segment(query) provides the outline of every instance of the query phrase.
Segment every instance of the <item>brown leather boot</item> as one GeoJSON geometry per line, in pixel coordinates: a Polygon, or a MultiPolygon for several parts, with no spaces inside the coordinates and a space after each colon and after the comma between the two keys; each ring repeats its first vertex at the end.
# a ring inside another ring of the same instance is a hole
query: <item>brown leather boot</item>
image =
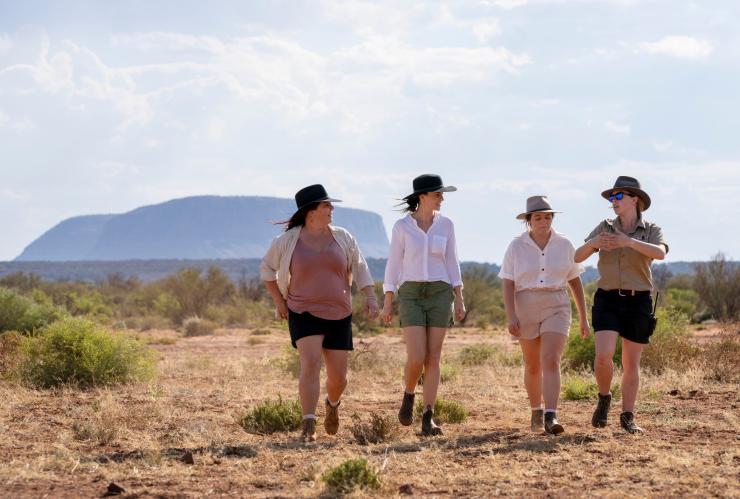
{"type": "Polygon", "coordinates": [[[543,409],[532,409],[531,416],[531,431],[534,433],[541,433],[545,430],[544,426],[544,422],[543,409]]]}
{"type": "Polygon", "coordinates": [[[341,402],[338,402],[336,406],[332,406],[327,398],[325,404],[325,414],[324,425],[326,433],[330,435],[334,435],[338,432],[339,424],[339,416],[338,409],[341,402]]]}
{"type": "Polygon", "coordinates": [[[307,419],[303,419],[301,423],[301,440],[305,443],[316,442],[316,418],[309,418],[307,419]]]}
{"type": "Polygon", "coordinates": [[[422,434],[426,436],[435,436],[443,434],[442,429],[438,426],[436,424],[433,419],[433,412],[431,406],[427,406],[423,413],[422,418],[422,434]]]}
{"type": "Polygon", "coordinates": [[[599,399],[598,402],[597,407],[594,412],[592,418],[592,426],[597,427],[604,428],[607,424],[608,418],[608,414],[610,406],[612,395],[610,392],[609,394],[605,395],[598,394],[599,399]]]}

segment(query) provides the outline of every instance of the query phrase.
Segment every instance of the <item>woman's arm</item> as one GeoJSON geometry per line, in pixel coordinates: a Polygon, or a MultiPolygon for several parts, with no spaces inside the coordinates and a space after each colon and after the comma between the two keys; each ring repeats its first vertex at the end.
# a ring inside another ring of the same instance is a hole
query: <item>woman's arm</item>
{"type": "Polygon", "coordinates": [[[513,336],[518,337],[520,334],[520,324],[515,309],[515,284],[513,280],[504,278],[502,281],[502,286],[503,296],[508,325],[507,325],[509,333],[513,336]]]}
{"type": "Polygon", "coordinates": [[[282,319],[288,319],[288,309],[286,301],[282,296],[280,292],[276,281],[272,280],[270,281],[263,281],[266,288],[272,298],[276,308],[276,316],[282,319]]]}
{"type": "Polygon", "coordinates": [[[372,320],[377,318],[379,312],[378,309],[377,297],[375,296],[374,286],[370,285],[363,288],[361,290],[365,298],[365,307],[368,318],[372,320]]]}
{"type": "Polygon", "coordinates": [[[584,339],[587,338],[590,332],[590,328],[586,313],[586,309],[584,291],[580,276],[579,276],[567,281],[573,295],[579,315],[579,323],[581,334],[584,339]]]}
{"type": "Polygon", "coordinates": [[[603,241],[602,234],[600,234],[590,239],[584,244],[575,250],[574,259],[575,263],[580,263],[584,261],[599,250],[603,241]]]}
{"type": "Polygon", "coordinates": [[[619,248],[628,247],[650,258],[657,260],[663,260],[666,255],[666,248],[664,244],[654,244],[647,242],[638,240],[630,237],[617,229],[615,229],[615,234],[612,235],[614,247],[619,248]]]}
{"type": "Polygon", "coordinates": [[[394,293],[390,291],[386,291],[384,295],[384,303],[381,315],[382,320],[386,323],[390,323],[392,319],[392,304],[394,293]]]}
{"type": "Polygon", "coordinates": [[[466,315],[466,311],[464,303],[463,292],[463,284],[460,266],[457,251],[454,225],[450,221],[450,232],[447,239],[447,245],[445,251],[445,264],[447,268],[447,272],[454,292],[454,307],[455,317],[458,322],[463,321],[466,315]]]}

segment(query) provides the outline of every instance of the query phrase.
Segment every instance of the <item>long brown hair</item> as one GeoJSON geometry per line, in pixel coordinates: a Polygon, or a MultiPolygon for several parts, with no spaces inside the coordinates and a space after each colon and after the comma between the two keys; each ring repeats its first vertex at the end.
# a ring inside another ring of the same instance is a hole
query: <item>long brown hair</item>
{"type": "Polygon", "coordinates": [[[318,208],[321,203],[320,201],[316,201],[318,202],[311,203],[299,209],[287,220],[276,222],[276,224],[285,225],[285,232],[295,227],[304,226],[306,221],[307,214],[312,211],[318,208]]]}
{"type": "Polygon", "coordinates": [[[421,192],[417,194],[413,194],[403,199],[400,203],[395,206],[403,207],[399,210],[403,213],[415,213],[419,207],[420,199],[421,192]]]}

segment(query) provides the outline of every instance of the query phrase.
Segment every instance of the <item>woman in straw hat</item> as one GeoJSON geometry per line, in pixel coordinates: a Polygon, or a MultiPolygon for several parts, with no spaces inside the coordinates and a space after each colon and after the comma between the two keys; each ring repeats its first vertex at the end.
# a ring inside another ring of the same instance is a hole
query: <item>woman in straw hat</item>
{"type": "Polygon", "coordinates": [[[644,431],[634,422],[634,407],[639,386],[639,365],[642,351],[655,327],[651,295],[652,287],[651,264],[653,260],[663,260],[668,250],[661,228],[654,224],[643,220],[642,215],[651,205],[650,197],[641,187],[638,179],[619,175],[613,187],[602,192],[601,196],[611,202],[616,218],[602,221],[588,236],[584,245],[576,250],[575,262],[582,262],[594,253],[599,252],[598,269],[600,276],[592,310],[592,321],[595,332],[595,374],[599,389],[599,400],[592,417],[592,425],[596,427],[606,427],[611,399],[610,387],[613,375],[613,358],[618,337],[622,336],[622,411],[619,424],[629,433],[640,433],[644,431]]]}
{"type": "Polygon", "coordinates": [[[397,221],[393,227],[390,250],[385,271],[384,286],[385,296],[382,317],[388,323],[392,318],[392,302],[394,295],[398,295],[400,321],[406,345],[407,355],[404,377],[405,389],[398,417],[402,425],[410,425],[413,420],[415,389],[422,372],[424,372],[422,430],[423,435],[441,435],[442,431],[433,420],[433,413],[440,377],[440,361],[442,346],[447,330],[452,323],[453,309],[458,320],[464,320],[465,312],[462,291],[462,281],[455,240],[454,225],[450,219],[439,214],[445,193],[458,190],[452,186],[445,186],[438,175],[425,174],[413,179],[413,192],[404,198],[406,216],[397,221]]]}
{"type": "Polygon", "coordinates": [[[295,196],[297,210],[285,224],[285,232],[275,238],[261,263],[261,277],[275,304],[277,316],[288,320],[292,346],[298,349],[300,361],[299,396],[303,415],[301,438],[307,442],[315,441],[316,411],[320,390],[320,372],[322,355],[325,361],[327,377],[324,426],[327,434],[336,434],[339,426],[338,406],[347,382],[348,351],[353,349],[351,290],[353,275],[364,297],[369,318],[377,318],[378,306],[374,291],[374,284],[360,249],[352,235],[344,229],[332,225],[333,202],[341,201],[330,198],[322,185],[316,184],[301,189],[295,196]]]}
{"type": "Polygon", "coordinates": [[[568,239],[554,230],[552,224],[555,212],[546,196],[531,196],[526,203],[526,211],[518,215],[517,219],[525,221],[527,230],[512,241],[508,246],[499,275],[502,280],[504,300],[510,334],[518,339],[523,353],[525,370],[524,381],[531,407],[531,431],[558,435],[565,430],[558,421],[556,412],[560,390],[560,360],[568,335],[571,323],[571,307],[566,288],[570,286],[579,314],[581,335],[585,338],[589,335],[589,325],[586,317],[584,293],[580,275],[584,270],[581,265],[574,263],[575,248],[568,239]]]}

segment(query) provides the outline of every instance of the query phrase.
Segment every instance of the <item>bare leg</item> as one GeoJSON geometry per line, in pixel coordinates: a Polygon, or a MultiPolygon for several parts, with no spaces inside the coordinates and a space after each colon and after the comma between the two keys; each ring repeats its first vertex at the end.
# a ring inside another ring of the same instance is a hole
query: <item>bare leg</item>
{"type": "Polygon", "coordinates": [[[622,362],[623,370],[621,391],[622,389],[622,402],[623,412],[633,412],[638,392],[640,380],[640,375],[639,368],[641,356],[644,345],[623,338],[622,349],[622,362]]]}
{"type": "Polygon", "coordinates": [[[447,328],[429,327],[427,332],[426,353],[424,360],[424,374],[423,397],[424,407],[430,406],[433,408],[435,403],[440,379],[440,365],[442,348],[447,328]]]}
{"type": "Polygon", "coordinates": [[[545,410],[556,410],[559,397],[561,384],[560,369],[560,359],[567,339],[566,335],[550,332],[546,332],[541,335],[541,346],[540,350],[542,370],[542,388],[545,405],[545,410]]]}
{"type": "Polygon", "coordinates": [[[347,375],[348,351],[340,350],[330,350],[324,349],[323,352],[327,374],[326,386],[327,396],[331,402],[335,403],[339,401],[347,385],[347,375]]]}
{"type": "Polygon", "coordinates": [[[522,350],[524,359],[524,382],[530,402],[531,409],[540,409],[542,401],[542,374],[540,354],[541,348],[541,337],[533,339],[519,339],[522,350]]]}
{"type": "Polygon", "coordinates": [[[405,368],[404,380],[406,393],[414,393],[417,384],[423,370],[427,347],[427,341],[426,328],[422,326],[411,326],[403,328],[403,333],[406,345],[407,358],[405,368]]]}
{"type": "Polygon", "coordinates": [[[320,375],[323,335],[306,336],[296,341],[298,348],[301,368],[299,382],[299,396],[303,415],[311,414],[315,414],[320,391],[320,375]]]}
{"type": "Polygon", "coordinates": [[[595,375],[600,394],[605,395],[610,392],[614,369],[613,358],[616,347],[616,342],[619,335],[617,331],[603,330],[595,333],[595,375]]]}

